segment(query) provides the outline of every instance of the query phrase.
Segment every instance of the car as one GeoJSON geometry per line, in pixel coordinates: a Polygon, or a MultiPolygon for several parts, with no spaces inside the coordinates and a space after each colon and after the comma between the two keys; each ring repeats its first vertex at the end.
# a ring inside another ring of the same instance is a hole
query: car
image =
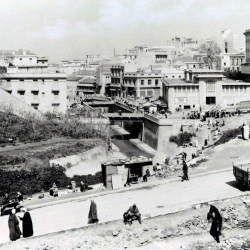
{"type": "Polygon", "coordinates": [[[22,206],[20,205],[19,194],[15,192],[8,194],[8,198],[5,198],[5,197],[1,199],[1,216],[8,214],[10,214],[11,211],[14,207],[18,213],[20,210],[22,206]]]}

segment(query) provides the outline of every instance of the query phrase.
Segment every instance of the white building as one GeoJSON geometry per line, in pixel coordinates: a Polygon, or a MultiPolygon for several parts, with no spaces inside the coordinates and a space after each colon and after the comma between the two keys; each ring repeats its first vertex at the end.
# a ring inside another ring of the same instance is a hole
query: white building
{"type": "Polygon", "coordinates": [[[38,57],[37,54],[33,53],[29,50],[23,50],[19,49],[21,50],[0,50],[0,57],[6,64],[8,68],[8,72],[13,73],[36,73],[47,72],[48,64],[48,57],[38,57]]]}
{"type": "Polygon", "coordinates": [[[67,109],[67,91],[66,74],[43,74],[4,74],[2,82],[0,83],[2,88],[17,98],[23,101],[42,112],[58,112],[65,113],[67,109]]]}

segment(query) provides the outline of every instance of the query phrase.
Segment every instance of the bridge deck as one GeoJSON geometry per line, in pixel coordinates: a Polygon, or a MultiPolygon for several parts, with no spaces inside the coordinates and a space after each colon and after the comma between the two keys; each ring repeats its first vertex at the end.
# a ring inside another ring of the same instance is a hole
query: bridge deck
{"type": "Polygon", "coordinates": [[[120,135],[129,135],[131,134],[124,129],[117,125],[112,125],[111,127],[114,131],[120,135]]]}
{"type": "Polygon", "coordinates": [[[121,115],[118,113],[104,113],[103,116],[113,119],[120,119],[118,118],[123,119],[125,118],[130,119],[139,119],[144,118],[144,114],[140,113],[122,113],[122,115],[121,115]]]}

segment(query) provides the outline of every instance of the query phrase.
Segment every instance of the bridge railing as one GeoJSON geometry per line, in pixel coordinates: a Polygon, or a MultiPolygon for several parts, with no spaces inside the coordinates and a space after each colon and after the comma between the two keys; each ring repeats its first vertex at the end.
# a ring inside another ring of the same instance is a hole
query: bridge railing
{"type": "Polygon", "coordinates": [[[125,104],[118,101],[116,101],[116,105],[121,107],[122,108],[127,110],[131,112],[134,112],[135,110],[135,109],[129,106],[128,106],[125,104]]]}

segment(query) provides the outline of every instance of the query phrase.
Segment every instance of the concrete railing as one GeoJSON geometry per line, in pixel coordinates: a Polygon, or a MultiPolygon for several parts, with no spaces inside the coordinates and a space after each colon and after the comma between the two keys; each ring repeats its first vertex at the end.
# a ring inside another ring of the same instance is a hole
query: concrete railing
{"type": "Polygon", "coordinates": [[[131,112],[134,112],[136,110],[134,108],[130,107],[125,104],[121,103],[118,101],[116,101],[115,105],[116,103],[116,105],[121,107],[122,108],[127,110],[131,112]]]}
{"type": "Polygon", "coordinates": [[[158,118],[153,115],[149,114],[144,114],[144,118],[156,123],[161,126],[172,126],[173,124],[173,120],[166,118],[158,118]]]}

